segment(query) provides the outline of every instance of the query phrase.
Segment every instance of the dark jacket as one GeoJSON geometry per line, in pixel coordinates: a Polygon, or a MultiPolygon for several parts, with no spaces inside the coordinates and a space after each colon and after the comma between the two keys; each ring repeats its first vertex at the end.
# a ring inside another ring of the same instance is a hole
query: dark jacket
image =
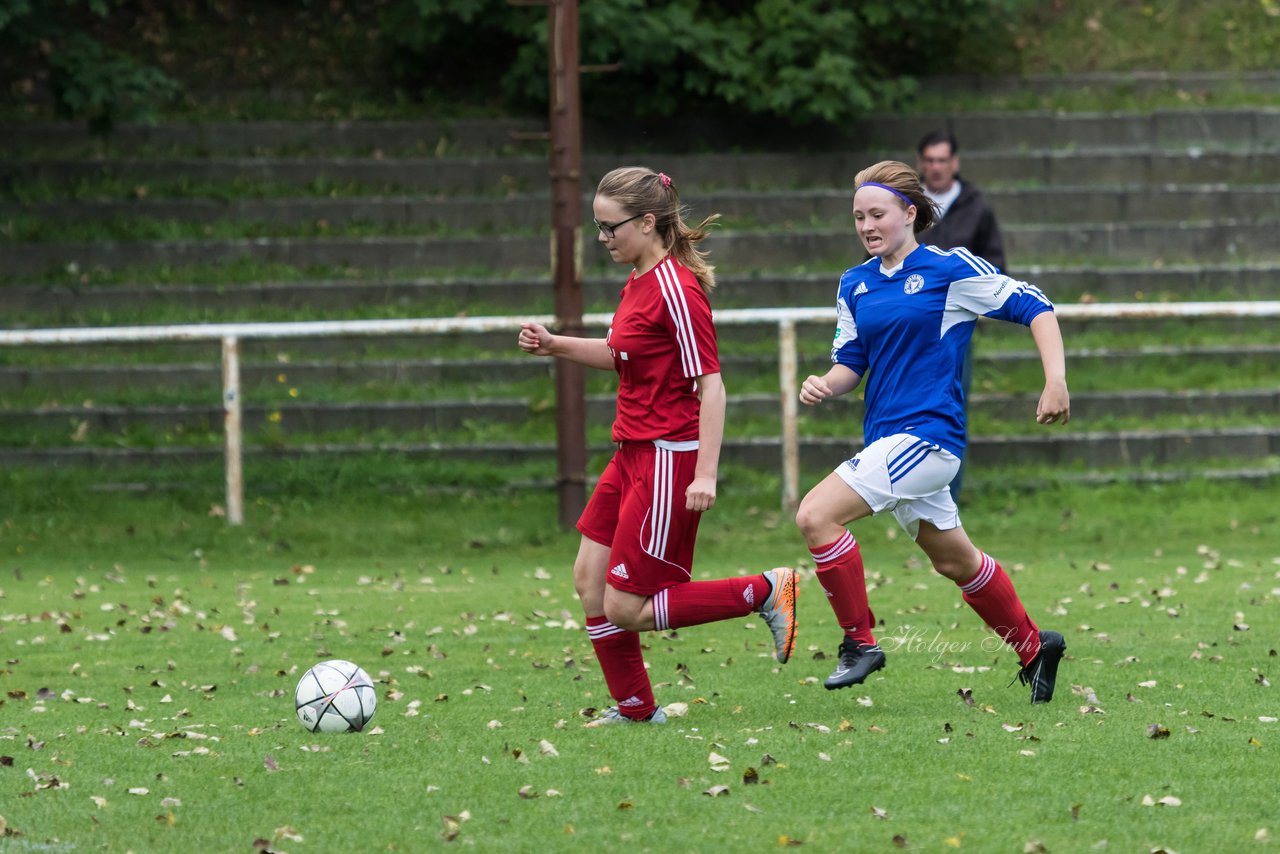
{"type": "Polygon", "coordinates": [[[962,180],[957,174],[957,180],[961,180],[961,191],[942,219],[929,229],[919,235],[921,242],[948,249],[962,246],[999,268],[1003,272],[1007,272],[1001,234],[994,214],[980,191],[972,184],[962,180]]]}

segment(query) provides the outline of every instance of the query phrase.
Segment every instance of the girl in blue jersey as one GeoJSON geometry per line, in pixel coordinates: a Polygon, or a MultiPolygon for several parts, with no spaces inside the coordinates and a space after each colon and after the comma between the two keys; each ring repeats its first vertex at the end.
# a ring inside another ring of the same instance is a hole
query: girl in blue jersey
{"type": "Polygon", "coordinates": [[[838,325],[832,351],[832,368],[822,376],[808,376],[798,397],[809,406],[852,391],[865,379],[864,449],[813,488],[802,501],[796,519],[810,549],[821,582],[844,633],[838,666],[824,684],[833,690],[860,683],[885,665],[884,651],[876,644],[859,548],[846,524],[887,509],[926,554],[937,572],[958,584],[965,602],[1020,656],[1020,680],[1030,685],[1033,704],[1051,701],[1065,642],[1060,633],[1037,629],[998,562],[972,544],[963,528],[948,486],[958,469],[966,438],[961,371],[977,317],[988,316],[1029,326],[1042,361],[1046,382],[1035,413],[1039,424],[1067,423],[1070,411],[1062,340],[1052,304],[1037,287],[1012,279],[963,248],[944,250],[919,243],[916,236],[934,223],[935,213],[916,172],[903,163],[885,160],[856,175],[853,211],[857,232],[871,258],[842,275],[837,298],[838,325]]]}

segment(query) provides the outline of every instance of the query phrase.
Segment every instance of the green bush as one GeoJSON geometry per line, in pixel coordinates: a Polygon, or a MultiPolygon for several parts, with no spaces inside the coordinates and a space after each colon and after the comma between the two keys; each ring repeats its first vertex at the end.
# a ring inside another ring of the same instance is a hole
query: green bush
{"type": "Polygon", "coordinates": [[[92,130],[106,132],[118,121],[154,121],[157,109],[178,94],[178,84],[160,70],[146,65],[124,51],[108,48],[90,34],[90,25],[103,23],[114,14],[125,18],[130,12],[119,3],[114,5],[104,0],[73,0],[34,2],[27,0],[0,0],[0,56],[6,57],[7,75],[47,79],[55,113],[61,117],[87,120],[92,130]]]}
{"type": "MultiPolygon", "coordinates": [[[[915,89],[915,75],[950,70],[963,42],[1007,38],[1006,24],[1022,0],[903,0],[849,4],[811,0],[756,0],[752,2],[597,0],[580,5],[581,64],[614,67],[612,71],[583,75],[582,92],[584,112],[593,118],[622,119],[632,116],[669,116],[717,110],[784,118],[796,124],[845,121],[874,110],[899,106],[915,89]]],[[[541,7],[516,7],[503,0],[393,0],[385,10],[383,31],[394,49],[396,74],[403,85],[424,91],[462,85],[475,103],[534,113],[545,109],[547,81],[546,12],[541,7]]]]}

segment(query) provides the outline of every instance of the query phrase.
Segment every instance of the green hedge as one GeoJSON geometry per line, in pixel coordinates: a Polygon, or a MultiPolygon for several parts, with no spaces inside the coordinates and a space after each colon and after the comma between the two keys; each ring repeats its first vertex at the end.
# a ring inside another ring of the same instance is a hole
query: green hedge
{"type": "Polygon", "coordinates": [[[109,0],[0,0],[0,56],[5,56],[9,75],[46,78],[55,111],[62,118],[85,118],[94,130],[106,131],[117,121],[153,121],[157,108],[177,94],[178,84],[161,71],[138,60],[127,51],[108,47],[89,33],[113,14],[123,18],[128,12],[109,0]]]}
{"type": "MultiPolygon", "coordinates": [[[[586,0],[580,4],[581,60],[584,65],[617,65],[618,70],[584,75],[582,85],[584,111],[594,118],[673,116],[709,110],[753,114],[802,124],[814,121],[837,122],[901,104],[914,90],[916,75],[953,70],[956,56],[974,57],[974,42],[987,41],[994,50],[1009,40],[1007,24],[1023,0],[866,0],[856,3],[809,0],[749,0],[745,2],[699,2],[695,0],[586,0]]],[[[458,86],[477,102],[533,113],[546,109],[546,7],[513,6],[505,0],[392,0],[384,11],[383,32],[393,48],[394,73],[402,85],[425,92],[458,86]]]]}

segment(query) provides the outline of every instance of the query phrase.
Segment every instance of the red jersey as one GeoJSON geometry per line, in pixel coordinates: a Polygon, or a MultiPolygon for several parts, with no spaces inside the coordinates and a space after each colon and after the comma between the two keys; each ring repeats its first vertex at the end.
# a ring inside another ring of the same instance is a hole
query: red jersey
{"type": "Polygon", "coordinates": [[[669,255],[643,276],[633,271],[624,288],[606,340],[620,377],[615,420],[612,433],[614,441],[697,440],[700,405],[695,378],[719,371],[718,349],[710,304],[692,272],[669,255]]]}

